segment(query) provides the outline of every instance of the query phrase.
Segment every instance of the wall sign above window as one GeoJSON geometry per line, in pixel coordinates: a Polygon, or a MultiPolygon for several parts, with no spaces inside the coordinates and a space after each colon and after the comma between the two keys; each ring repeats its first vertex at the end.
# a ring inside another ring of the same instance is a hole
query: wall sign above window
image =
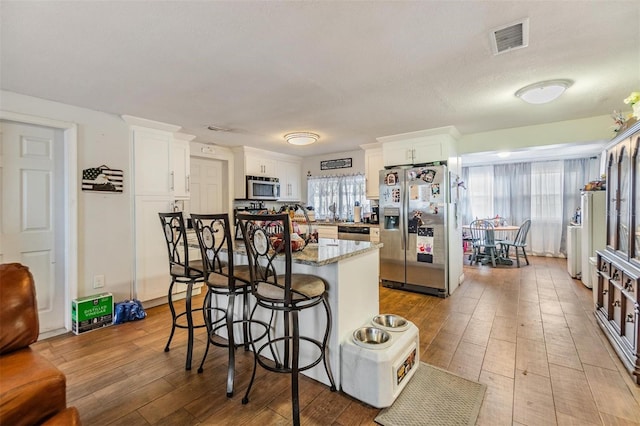
{"type": "Polygon", "coordinates": [[[343,158],[341,159],[329,160],[321,161],[320,166],[321,170],[326,170],[344,168],[352,168],[352,158],[343,158]]]}

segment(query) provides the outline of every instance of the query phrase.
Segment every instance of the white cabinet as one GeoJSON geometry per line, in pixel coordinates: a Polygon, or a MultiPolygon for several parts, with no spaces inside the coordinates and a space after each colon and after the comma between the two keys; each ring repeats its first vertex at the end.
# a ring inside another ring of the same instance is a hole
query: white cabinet
{"type": "Polygon", "coordinates": [[[301,179],[301,158],[296,156],[272,152],[245,146],[233,148],[234,156],[234,193],[236,199],[246,199],[246,176],[253,176],[276,177],[280,179],[280,184],[281,194],[280,201],[300,201],[301,189],[300,191],[301,179]]]}
{"type": "Polygon", "coordinates": [[[383,155],[382,148],[365,149],[365,166],[366,188],[366,197],[369,199],[379,199],[379,171],[384,168],[383,155]]]}
{"type": "Polygon", "coordinates": [[[172,189],[171,190],[172,179],[171,175],[172,167],[171,159],[173,138],[171,133],[152,129],[132,128],[131,132],[131,136],[133,144],[134,159],[134,193],[137,195],[171,195],[172,189]]]}
{"type": "Polygon", "coordinates": [[[174,207],[174,199],[177,173],[186,178],[189,168],[185,168],[189,157],[188,140],[186,147],[176,142],[174,135],[180,127],[129,116],[122,117],[130,126],[130,137],[133,154],[132,170],[133,174],[132,191],[135,195],[133,204],[135,257],[134,288],[134,296],[143,302],[155,299],[165,300],[171,279],[169,272],[167,248],[159,218],[158,213],[172,211],[174,207]],[[176,166],[181,167],[183,172],[176,171],[176,166]],[[181,161],[175,161],[181,157],[181,161]]]}
{"type": "Polygon", "coordinates": [[[448,157],[445,153],[442,141],[422,141],[418,142],[412,141],[393,142],[386,146],[384,152],[384,161],[385,165],[391,165],[414,164],[426,163],[438,161],[446,161],[448,157]]]}
{"type": "Polygon", "coordinates": [[[276,177],[276,161],[271,159],[262,157],[258,155],[251,153],[245,153],[245,175],[254,176],[276,177]]]}
{"type": "Polygon", "coordinates": [[[279,201],[301,201],[301,163],[299,162],[280,161],[278,164],[278,172],[277,176],[280,180],[280,190],[281,192],[279,201]]]}
{"type": "Polygon", "coordinates": [[[370,241],[373,242],[379,242],[380,240],[380,231],[378,227],[372,227],[374,226],[370,227],[370,241]]]}
{"type": "Polygon", "coordinates": [[[456,145],[459,134],[453,126],[398,135],[377,138],[382,144],[384,166],[406,165],[428,163],[440,161],[447,161],[452,157],[456,157],[456,145]]]}
{"type": "Polygon", "coordinates": [[[175,198],[184,199],[188,199],[190,196],[190,148],[188,140],[174,139],[172,143],[172,156],[171,160],[172,164],[171,177],[171,187],[175,198]]]}
{"type": "Polygon", "coordinates": [[[159,130],[136,127],[132,127],[131,134],[134,156],[133,161],[134,179],[133,186],[135,195],[170,196],[183,199],[189,197],[190,150],[188,140],[175,139],[173,133],[159,130]]]}
{"type": "Polygon", "coordinates": [[[338,226],[336,225],[322,225],[318,224],[317,226],[318,238],[324,238],[337,239],[338,237],[338,226]]]}
{"type": "Polygon", "coordinates": [[[146,301],[159,298],[166,297],[171,278],[169,272],[167,247],[164,238],[158,213],[171,211],[173,205],[170,197],[135,196],[135,243],[136,247],[135,254],[135,297],[142,301],[146,301]]]}

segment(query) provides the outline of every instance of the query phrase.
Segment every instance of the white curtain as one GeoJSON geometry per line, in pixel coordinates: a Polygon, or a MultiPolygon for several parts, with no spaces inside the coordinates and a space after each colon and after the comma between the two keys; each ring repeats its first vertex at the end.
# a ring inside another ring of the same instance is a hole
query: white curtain
{"type": "Polygon", "coordinates": [[[563,230],[563,197],[564,177],[562,160],[531,163],[531,231],[529,237],[529,250],[536,255],[543,255],[556,256],[560,255],[561,237],[563,230]]]}
{"type": "Polygon", "coordinates": [[[566,229],[569,221],[580,204],[580,189],[588,182],[597,178],[598,170],[598,162],[596,157],[570,160],[504,164],[484,166],[462,167],[462,178],[468,189],[462,193],[460,202],[463,223],[469,223],[476,218],[494,217],[498,215],[506,218],[509,224],[520,225],[526,219],[532,219],[531,231],[528,236],[527,251],[537,255],[562,256],[566,254],[566,229]]]}
{"type": "Polygon", "coordinates": [[[308,205],[313,206],[315,210],[315,216],[317,220],[330,219],[332,214],[329,209],[335,202],[337,217],[342,220],[346,220],[353,219],[353,209],[357,201],[363,208],[363,212],[367,212],[369,203],[366,197],[366,183],[364,174],[356,174],[354,175],[324,176],[312,177],[308,177],[308,205]]]}
{"type": "Polygon", "coordinates": [[[494,165],[494,177],[495,187],[494,208],[497,215],[505,218],[507,223],[519,226],[527,219],[531,218],[531,211],[530,204],[522,200],[528,200],[531,195],[531,163],[513,163],[511,164],[494,165]]]}
{"type": "Polygon", "coordinates": [[[468,190],[465,191],[466,199],[462,206],[464,223],[470,223],[473,219],[482,218],[495,217],[493,202],[494,196],[494,183],[493,166],[479,166],[467,168],[466,173],[463,168],[463,179],[468,190]]]}

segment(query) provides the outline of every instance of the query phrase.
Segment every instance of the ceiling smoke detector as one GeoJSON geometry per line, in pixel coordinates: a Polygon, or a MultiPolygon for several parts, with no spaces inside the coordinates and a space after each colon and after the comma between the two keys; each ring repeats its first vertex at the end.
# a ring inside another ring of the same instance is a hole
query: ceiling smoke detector
{"type": "Polygon", "coordinates": [[[491,47],[494,55],[523,48],[528,46],[529,32],[529,18],[526,18],[492,30],[490,34],[491,47]]]}

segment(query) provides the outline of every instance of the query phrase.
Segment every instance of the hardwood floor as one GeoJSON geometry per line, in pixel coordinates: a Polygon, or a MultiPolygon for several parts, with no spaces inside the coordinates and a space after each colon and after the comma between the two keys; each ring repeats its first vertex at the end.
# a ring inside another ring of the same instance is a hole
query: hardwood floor
{"type": "MultiPolygon", "coordinates": [[[[545,425],[590,424],[621,425],[640,424],[640,387],[634,384],[596,324],[592,311],[592,292],[568,276],[563,259],[532,257],[530,266],[519,268],[493,268],[486,266],[465,266],[466,281],[451,297],[444,299],[384,288],[380,289],[380,312],[399,314],[414,322],[420,330],[421,360],[488,385],[477,425],[545,425]]],[[[147,309],[148,317],[144,320],[110,327],[78,336],[68,334],[37,342],[32,347],[54,362],[67,376],[67,403],[76,406],[85,425],[146,425],[242,424],[246,425],[289,424],[291,417],[289,376],[259,370],[249,404],[241,405],[242,396],[250,377],[253,360],[251,354],[237,350],[236,394],[230,400],[225,395],[226,358],[225,349],[215,348],[210,352],[203,374],[196,373],[205,345],[205,330],[197,329],[193,371],[184,371],[186,331],[177,330],[171,352],[163,352],[170,325],[168,307],[147,309]]],[[[300,388],[302,424],[311,425],[349,425],[372,424],[379,410],[369,407],[340,392],[332,393],[325,386],[303,377],[300,388]]]]}

